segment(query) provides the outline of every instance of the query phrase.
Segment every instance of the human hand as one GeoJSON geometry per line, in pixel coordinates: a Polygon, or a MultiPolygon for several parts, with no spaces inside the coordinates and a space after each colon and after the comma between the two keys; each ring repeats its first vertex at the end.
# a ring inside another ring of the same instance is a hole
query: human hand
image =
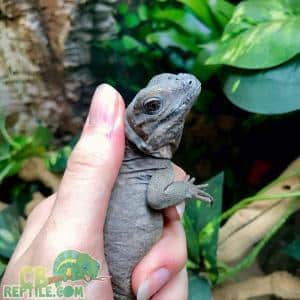
{"type": "MultiPolygon", "coordinates": [[[[105,261],[103,234],[103,230],[107,208],[111,192],[122,162],[124,150],[124,104],[119,92],[107,85],[101,85],[94,94],[89,114],[80,138],[71,155],[57,193],[49,197],[33,210],[27,221],[25,229],[7,268],[1,284],[3,292],[3,286],[9,284],[17,284],[19,280],[19,271],[24,266],[45,266],[50,275],[56,257],[63,251],[70,249],[86,253],[100,262],[102,269],[101,276],[109,276],[108,268],[105,261]]],[[[161,238],[135,268],[132,277],[132,287],[139,300],[152,299],[158,300],[171,299],[183,300],[187,299],[187,275],[184,267],[186,262],[186,245],[184,233],[177,210],[173,207],[164,210],[164,230],[161,238]]],[[[109,300],[113,299],[111,282],[109,278],[102,281],[97,280],[87,283],[85,289],[85,298],[90,300],[97,299],[109,300]]],[[[186,177],[184,173],[179,167],[174,166],[177,180],[182,180],[186,177]]]]}

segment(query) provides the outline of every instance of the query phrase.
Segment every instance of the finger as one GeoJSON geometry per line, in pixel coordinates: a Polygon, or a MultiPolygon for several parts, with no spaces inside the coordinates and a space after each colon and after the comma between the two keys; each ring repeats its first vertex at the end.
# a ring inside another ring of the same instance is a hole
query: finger
{"type": "Polygon", "coordinates": [[[83,223],[87,231],[90,226],[102,230],[109,198],[115,180],[122,162],[124,149],[124,104],[121,97],[117,91],[108,85],[105,84],[98,87],[93,97],[88,119],[85,125],[80,139],[74,149],[69,159],[65,173],[58,191],[57,198],[53,211],[53,217],[56,223],[64,223],[59,225],[75,228],[73,226],[82,227],[83,223]],[[68,222],[65,221],[67,217],[68,222]]]}
{"type": "Polygon", "coordinates": [[[170,281],[151,298],[151,300],[168,300],[172,299],[181,300],[187,300],[188,298],[188,278],[186,268],[183,268],[180,272],[175,275],[170,281]]]}
{"type": "Polygon", "coordinates": [[[187,257],[185,234],[182,226],[179,221],[174,221],[166,224],[162,237],[153,247],[150,251],[135,268],[133,274],[132,279],[133,291],[138,294],[138,299],[149,299],[154,294],[173,277],[185,266],[187,257]]]}
{"type": "Polygon", "coordinates": [[[50,214],[53,207],[56,195],[55,194],[44,200],[36,207],[32,211],[27,220],[26,225],[12,257],[10,261],[13,263],[21,257],[26,251],[30,245],[42,228],[47,220],[50,214]]]}

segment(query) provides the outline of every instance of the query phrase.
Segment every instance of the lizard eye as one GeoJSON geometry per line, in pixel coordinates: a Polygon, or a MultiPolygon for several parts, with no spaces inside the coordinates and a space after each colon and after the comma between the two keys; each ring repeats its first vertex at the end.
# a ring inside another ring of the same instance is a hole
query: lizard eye
{"type": "Polygon", "coordinates": [[[152,97],[154,98],[150,98],[144,101],[143,106],[144,112],[147,114],[151,114],[149,115],[155,114],[159,112],[162,106],[162,100],[159,98],[158,98],[152,97]]]}

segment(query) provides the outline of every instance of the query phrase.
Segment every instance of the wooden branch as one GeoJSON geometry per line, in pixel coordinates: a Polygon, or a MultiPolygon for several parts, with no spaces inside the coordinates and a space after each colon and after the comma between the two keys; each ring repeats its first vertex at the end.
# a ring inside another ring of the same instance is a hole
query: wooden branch
{"type": "Polygon", "coordinates": [[[266,276],[260,277],[255,277],[241,282],[233,283],[229,283],[219,287],[215,288],[213,292],[213,298],[216,300],[242,300],[251,299],[255,297],[270,296],[275,296],[282,299],[300,299],[300,278],[293,276],[286,272],[276,272],[266,276]]]}
{"type": "Polygon", "coordinates": [[[79,108],[75,107],[79,101],[90,102],[85,97],[90,97],[89,89],[93,88],[96,79],[88,68],[91,62],[91,41],[102,39],[112,35],[114,30],[113,1],[77,0],[0,0],[0,110],[5,112],[9,121],[9,126],[13,128],[15,132],[31,132],[40,121],[54,130],[59,129],[66,132],[77,133],[83,122],[86,112],[81,104],[79,108]]]}
{"type": "MultiPolygon", "coordinates": [[[[229,264],[237,261],[247,254],[247,253],[274,225],[287,209],[290,204],[291,198],[284,198],[286,199],[270,200],[263,200],[257,201],[238,211],[227,221],[220,231],[218,245],[218,259],[223,262],[229,264]]],[[[272,186],[263,191],[260,195],[276,195],[280,193],[294,192],[300,190],[300,159],[295,160],[279,178],[280,180],[272,186]]],[[[300,207],[300,200],[299,202],[299,209],[300,207]]]]}

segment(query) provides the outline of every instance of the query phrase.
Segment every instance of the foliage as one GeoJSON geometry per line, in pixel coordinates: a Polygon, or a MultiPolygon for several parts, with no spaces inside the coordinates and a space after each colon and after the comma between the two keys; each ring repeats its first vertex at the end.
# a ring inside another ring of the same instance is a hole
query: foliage
{"type": "Polygon", "coordinates": [[[215,46],[215,40],[220,37],[224,26],[231,16],[234,6],[225,0],[211,1],[204,0],[200,1],[179,1],[153,1],[138,5],[133,12],[127,4],[123,3],[118,5],[119,29],[116,39],[105,43],[95,43],[98,50],[95,54],[100,55],[100,51],[105,53],[106,61],[102,63],[107,64],[107,56],[110,67],[110,73],[112,68],[116,70],[113,74],[101,74],[111,78],[110,82],[119,87],[136,91],[145,83],[140,81],[145,79],[145,74],[149,77],[157,73],[163,72],[167,69],[171,72],[182,70],[194,73],[202,80],[207,80],[216,71],[215,67],[203,65],[215,46]]]}
{"type": "Polygon", "coordinates": [[[208,59],[208,63],[213,64],[225,64],[241,68],[258,69],[274,67],[290,59],[300,52],[300,40],[298,32],[300,24],[300,2],[291,0],[247,0],[240,3],[235,11],[233,16],[225,28],[220,44],[216,52],[208,59]]]}
{"type": "Polygon", "coordinates": [[[32,135],[22,135],[10,136],[5,127],[5,117],[0,115],[0,133],[3,137],[3,141],[0,145],[0,183],[6,177],[14,175],[18,173],[21,167],[24,160],[34,156],[44,156],[49,145],[52,138],[51,132],[47,129],[43,127],[38,127],[32,135]]]}
{"type": "Polygon", "coordinates": [[[243,109],[253,112],[264,114],[274,114],[290,112],[300,108],[300,104],[297,100],[298,66],[299,57],[289,60],[300,53],[300,41],[298,31],[300,23],[300,5],[298,1],[288,0],[245,0],[238,5],[230,21],[227,25],[215,51],[207,60],[207,64],[223,64],[232,66],[237,68],[227,69],[224,77],[224,91],[226,95],[234,104],[243,109]],[[257,69],[252,72],[244,69],[257,69]]]}
{"type": "Polygon", "coordinates": [[[188,284],[189,290],[189,300],[199,300],[197,299],[206,300],[211,300],[212,298],[212,293],[210,287],[210,285],[207,279],[192,272],[189,272],[188,276],[189,280],[188,284]]]}
{"type": "Polygon", "coordinates": [[[17,209],[15,206],[11,205],[4,209],[0,212],[0,257],[10,258],[16,246],[20,236],[19,214],[17,209]]]}
{"type": "Polygon", "coordinates": [[[300,236],[297,237],[297,238],[286,247],[282,250],[284,252],[296,260],[300,262],[300,236]]]}
{"type": "Polygon", "coordinates": [[[298,55],[297,57],[284,64],[274,68],[258,71],[260,72],[231,68],[224,77],[224,91],[227,96],[234,104],[243,109],[256,113],[271,114],[275,114],[291,112],[300,108],[299,100],[298,99],[299,91],[298,87],[300,82],[300,58],[298,55]]]}
{"type": "MultiPolygon", "coordinates": [[[[300,108],[296,95],[298,72],[298,59],[290,60],[300,52],[300,42],[297,32],[300,22],[300,7],[298,1],[288,0],[247,0],[241,1],[236,8],[229,1],[221,0],[178,0],[176,1],[153,1],[140,4],[134,10],[123,2],[118,6],[119,18],[119,30],[116,39],[105,43],[96,43],[98,49],[105,53],[104,57],[114,65],[115,72],[108,74],[101,73],[106,77],[110,77],[110,82],[122,90],[130,89],[136,92],[144,83],[145,73],[148,77],[164,71],[175,72],[183,70],[195,74],[202,82],[216,76],[223,82],[223,89],[225,94],[232,103],[245,110],[262,114],[274,114],[290,112],[300,108]],[[221,65],[229,65],[233,67],[222,72],[221,65]],[[246,69],[253,69],[252,73],[246,69]]],[[[207,94],[201,94],[201,101],[205,100],[207,94]]]]}
{"type": "Polygon", "coordinates": [[[216,220],[220,217],[222,209],[222,193],[224,174],[221,173],[208,181],[208,192],[213,196],[214,200],[212,207],[207,207],[207,205],[198,201],[190,201],[186,206],[183,222],[187,238],[188,257],[189,257],[187,266],[189,270],[189,283],[190,295],[196,299],[210,299],[210,286],[209,281],[202,276],[196,275],[201,272],[205,271],[209,280],[216,283],[218,277],[217,256],[217,248],[219,224],[216,220]]]}
{"type": "Polygon", "coordinates": [[[218,237],[219,223],[215,221],[220,217],[222,209],[222,191],[224,176],[225,175],[222,173],[209,180],[208,192],[213,196],[214,200],[212,207],[207,207],[207,205],[198,201],[192,201],[187,204],[183,220],[187,238],[188,253],[189,259],[188,265],[189,269],[195,272],[200,272],[202,263],[204,262],[205,268],[209,275],[209,279],[212,281],[216,281],[218,275],[217,264],[217,257],[216,259],[218,237]]]}

